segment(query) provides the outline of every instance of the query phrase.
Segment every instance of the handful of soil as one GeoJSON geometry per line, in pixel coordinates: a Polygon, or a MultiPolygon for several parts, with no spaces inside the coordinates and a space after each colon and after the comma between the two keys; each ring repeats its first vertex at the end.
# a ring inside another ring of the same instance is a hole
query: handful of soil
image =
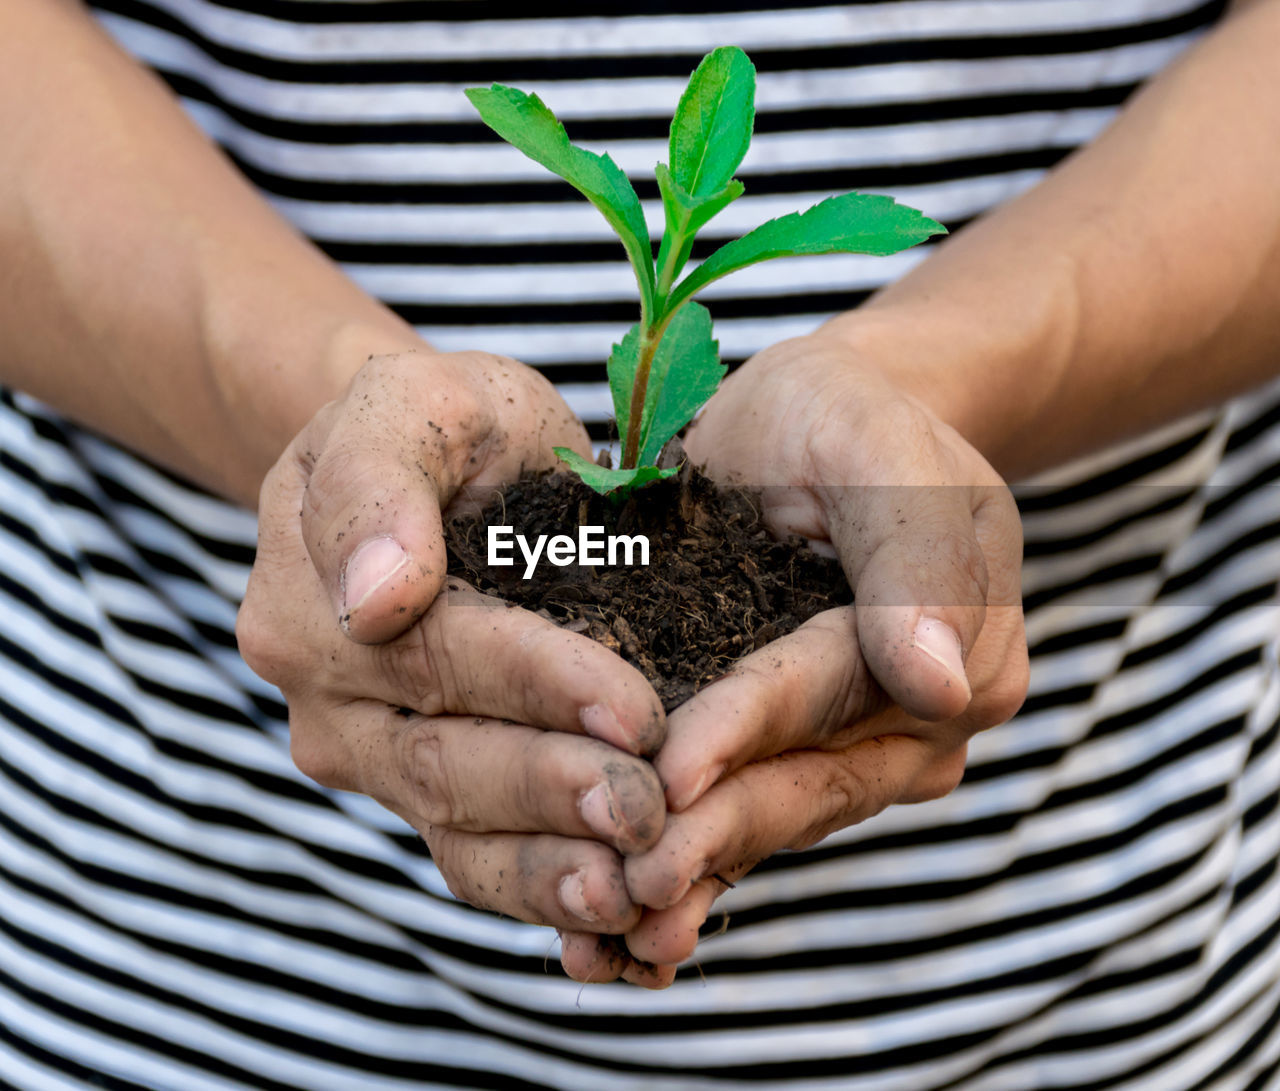
{"type": "Polygon", "coordinates": [[[536,612],[575,632],[586,633],[637,667],[653,685],[668,712],[725,672],[738,658],[791,631],[821,611],[854,601],[838,561],[816,555],[798,535],[783,541],[772,538],[761,522],[758,500],[748,492],[721,488],[687,466],[678,476],[647,486],[640,496],[617,505],[594,492],[571,474],[549,472],[511,484],[477,516],[456,516],[446,528],[450,573],[481,590],[536,612]],[[538,565],[528,580],[517,550],[515,566],[499,567],[488,564],[488,525],[511,526],[531,542],[541,535],[574,534],[578,526],[604,526],[606,534],[646,535],[650,546],[648,567],[538,565]]]}

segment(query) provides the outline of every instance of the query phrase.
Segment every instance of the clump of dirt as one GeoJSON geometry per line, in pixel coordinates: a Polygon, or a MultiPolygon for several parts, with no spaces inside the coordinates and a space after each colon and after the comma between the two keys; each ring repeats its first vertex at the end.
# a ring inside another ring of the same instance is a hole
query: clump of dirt
{"type": "Polygon", "coordinates": [[[686,467],[676,477],[652,484],[621,505],[596,494],[570,473],[547,473],[509,485],[478,516],[456,517],[448,524],[449,572],[481,590],[542,614],[573,631],[587,633],[637,667],[654,687],[669,712],[746,654],[791,631],[822,610],[852,602],[853,595],[837,561],[816,555],[800,537],[775,540],[761,522],[758,499],[744,490],[721,489],[703,475],[686,467]],[[519,547],[512,567],[488,565],[487,525],[511,526],[531,543],[541,534],[576,536],[579,525],[604,526],[605,534],[646,535],[650,541],[648,567],[552,566],[544,558],[528,581],[519,547]]]}

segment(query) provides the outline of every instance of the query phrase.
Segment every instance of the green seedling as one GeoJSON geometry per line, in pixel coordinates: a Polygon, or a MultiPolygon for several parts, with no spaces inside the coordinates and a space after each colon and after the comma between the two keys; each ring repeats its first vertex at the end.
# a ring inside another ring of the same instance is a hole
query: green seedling
{"type": "Polygon", "coordinates": [[[658,454],[712,396],[727,370],[720,362],[708,310],[691,299],[698,291],[729,273],[771,258],[841,252],[888,256],[946,231],[942,225],[886,196],[851,193],[831,197],[806,210],[771,220],[716,250],[681,279],[697,232],[745,190],[734,174],[748,150],[754,123],[755,68],[741,48],[721,47],[702,58],[681,98],[670,126],[669,164],[656,163],[655,172],[665,215],[665,227],[656,262],[640,201],[628,177],[607,154],[601,156],[571,143],[562,124],[538,96],[498,84],[465,92],[487,125],[509,143],[577,188],[597,207],[621,239],[635,273],[640,295],[640,319],[614,348],[606,365],[623,452],[619,469],[600,467],[567,448],[555,448],[557,455],[598,493],[625,495],[647,482],[676,473],[678,467],[657,468],[658,454]]]}

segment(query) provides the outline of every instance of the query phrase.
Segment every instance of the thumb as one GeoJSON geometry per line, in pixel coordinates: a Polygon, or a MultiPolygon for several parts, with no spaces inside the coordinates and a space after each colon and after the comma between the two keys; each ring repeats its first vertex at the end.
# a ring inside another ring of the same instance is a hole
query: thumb
{"type": "Polygon", "coordinates": [[[311,561],[326,590],[344,632],[357,643],[382,643],[400,635],[424,614],[442,587],[447,567],[441,513],[441,485],[424,460],[422,450],[409,451],[366,430],[337,423],[321,443],[307,444],[305,430],[297,441],[301,488],[301,531],[311,561]]]}
{"type": "Polygon", "coordinates": [[[988,582],[987,562],[974,524],[975,490],[962,486],[877,487],[858,489],[856,511],[843,511],[831,530],[854,590],[859,644],[869,669],[894,702],[916,718],[933,721],[956,717],[968,706],[972,693],[964,663],[985,622],[988,582]]]}

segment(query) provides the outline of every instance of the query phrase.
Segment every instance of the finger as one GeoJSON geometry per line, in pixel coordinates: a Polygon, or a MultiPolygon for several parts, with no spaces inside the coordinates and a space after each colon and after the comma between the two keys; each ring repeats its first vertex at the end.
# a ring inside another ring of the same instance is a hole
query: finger
{"type": "Polygon", "coordinates": [[[449,354],[451,365],[470,377],[480,374],[477,364],[483,363],[484,392],[499,402],[507,425],[492,434],[481,448],[467,453],[466,462],[459,467],[461,481],[476,485],[480,495],[493,486],[513,481],[530,471],[563,466],[553,448],[559,446],[568,447],[589,460],[592,456],[592,446],[585,427],[564,401],[554,384],[542,372],[506,357],[474,352],[449,354]]]}
{"type": "Polygon", "coordinates": [[[628,967],[631,957],[620,935],[600,934],[562,930],[560,934],[561,948],[561,965],[571,979],[586,984],[607,983],[618,979],[628,967]]]}
{"type": "Polygon", "coordinates": [[[474,906],[532,923],[566,930],[619,933],[638,923],[641,909],[628,897],[618,855],[599,843],[544,834],[473,834],[433,827],[423,832],[433,858],[453,895],[474,906]]]}
{"type": "Polygon", "coordinates": [[[308,561],[295,550],[290,560],[288,551],[262,550],[237,627],[242,653],[255,671],[290,694],[291,720],[304,728],[312,720],[326,729],[303,733],[325,737],[326,744],[343,732],[340,702],[372,698],[395,708],[406,707],[425,715],[466,714],[501,718],[552,730],[589,734],[630,753],[651,754],[662,744],[667,726],[661,703],[641,673],[596,642],[565,630],[529,612],[482,595],[453,578],[419,624],[387,644],[363,646],[346,641],[332,626],[323,597],[295,592],[302,581],[316,579],[308,561]],[[307,634],[309,654],[305,660],[291,653],[297,632],[307,634]],[[287,618],[276,608],[284,589],[291,591],[287,618]]]}
{"type": "Polygon", "coordinates": [[[410,386],[416,373],[397,358],[370,361],[355,378],[345,400],[319,416],[294,442],[296,458],[290,462],[296,475],[304,543],[345,632],[353,639],[365,643],[388,640],[421,616],[440,589],[446,565],[440,509],[455,488],[452,449],[478,444],[491,423],[461,385],[440,390],[440,423],[432,419],[410,386]],[[469,425],[464,435],[451,434],[446,425],[460,408],[469,425]],[[409,407],[417,407],[425,419],[415,419],[409,407]],[[462,399],[469,403],[464,407],[451,404],[462,399]]]}
{"type": "Polygon", "coordinates": [[[668,987],[674,980],[678,966],[672,964],[655,964],[636,959],[628,949],[622,936],[614,935],[561,932],[561,964],[569,978],[587,984],[597,984],[622,979],[644,988],[659,989],[668,987]]]}
{"type": "Polygon", "coordinates": [[[352,705],[347,710],[348,755],[322,771],[308,766],[307,755],[294,753],[308,775],[320,772],[327,786],[368,794],[418,829],[445,828],[470,832],[549,832],[572,838],[601,839],[621,853],[631,854],[649,847],[661,834],[665,813],[662,789],[652,765],[597,740],[482,718],[405,716],[369,702],[367,715],[360,722],[352,719],[352,705]]]}
{"type": "Polygon", "coordinates": [[[566,630],[530,612],[478,593],[452,578],[447,589],[420,624],[390,644],[375,648],[355,648],[341,660],[338,688],[354,695],[373,696],[427,715],[462,713],[500,718],[552,730],[585,733],[632,753],[653,754],[665,738],[666,724],[661,702],[639,671],[590,638],[566,630]]]}
{"type": "MultiPolygon", "coordinates": [[[[646,910],[635,927],[625,935],[625,943],[634,963],[657,970],[669,970],[673,978],[675,967],[692,957],[696,949],[702,927],[710,914],[715,898],[726,888],[723,882],[708,877],[690,886],[683,896],[668,908],[646,910]]],[[[750,868],[743,867],[743,875],[750,868]]]]}
{"type": "Polygon", "coordinates": [[[1000,477],[961,436],[922,407],[890,389],[872,389],[850,399],[832,398],[809,434],[806,449],[817,485],[813,491],[825,514],[830,537],[842,561],[859,608],[859,633],[870,670],[901,708],[922,719],[941,720],[960,714],[972,693],[964,661],[983,627],[992,565],[1018,572],[1021,558],[1021,538],[1016,509],[1000,477]],[[852,435],[847,421],[860,420],[864,426],[852,435]]]}
{"type": "Polygon", "coordinates": [[[622,978],[628,982],[643,988],[654,990],[663,989],[673,983],[678,967],[674,964],[658,964],[639,959],[633,955],[623,971],[622,978]]]}
{"type": "Polygon", "coordinates": [[[385,641],[403,630],[424,611],[438,591],[445,569],[440,513],[467,483],[488,487],[518,477],[522,471],[554,465],[556,444],[589,451],[585,431],[545,377],[513,360],[478,352],[441,354],[423,352],[371,358],[352,381],[343,399],[318,415],[293,444],[284,471],[301,515],[303,539],[337,616],[350,638],[364,643],[385,641]]]}
{"type": "MultiPolygon", "coordinates": [[[[905,710],[924,720],[942,720],[967,709],[974,693],[991,681],[969,659],[992,615],[991,609],[1020,611],[1019,575],[1022,547],[1020,522],[1014,501],[1006,488],[994,485],[977,488],[913,489],[906,504],[905,525],[881,541],[863,568],[856,587],[860,644],[873,675],[905,710]]],[[[1010,637],[1009,655],[1017,654],[1010,637]]]]}
{"type": "Polygon", "coordinates": [[[834,502],[830,520],[833,540],[853,584],[858,608],[859,641],[872,673],[901,707],[921,719],[938,720],[960,715],[973,695],[963,662],[983,627],[988,589],[987,561],[974,524],[971,488],[959,486],[876,487],[826,491],[834,502]]]}
{"type": "Polygon", "coordinates": [[[888,701],[872,679],[859,652],[855,609],[848,607],[823,612],[792,633],[773,642],[739,662],[728,675],[705,688],[669,716],[667,741],[654,761],[672,811],[684,810],[724,775],[758,759],[793,749],[844,744],[851,739],[844,729],[888,707],[888,701]]]}
{"type": "Polygon", "coordinates": [[[838,752],[794,751],[748,765],[725,778],[683,813],[668,815],[663,834],[651,850],[626,860],[625,873],[633,900],[656,909],[676,905],[700,878],[717,875],[731,877],[781,849],[807,847],[836,830],[865,820],[892,803],[921,799],[931,790],[940,794],[957,784],[963,771],[964,749],[942,750],[931,742],[910,736],[884,736],[864,740],[838,752]]]}

